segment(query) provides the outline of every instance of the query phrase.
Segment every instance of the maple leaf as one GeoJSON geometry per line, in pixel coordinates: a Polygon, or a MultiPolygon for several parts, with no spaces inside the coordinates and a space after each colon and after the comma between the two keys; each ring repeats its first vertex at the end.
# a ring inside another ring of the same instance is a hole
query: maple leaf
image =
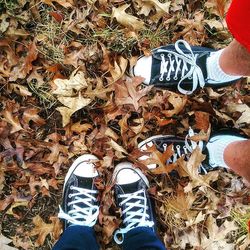
{"type": "Polygon", "coordinates": [[[84,72],[76,70],[74,71],[73,71],[69,78],[70,79],[55,79],[54,82],[56,85],[57,87],[58,88],[51,93],[62,96],[69,96],[69,97],[73,96],[79,91],[82,89],[87,88],[88,84],[85,78],[85,76],[84,72]]]}
{"type": "Polygon", "coordinates": [[[44,222],[40,216],[38,215],[32,219],[33,223],[35,226],[30,233],[30,236],[38,236],[36,243],[37,246],[41,246],[43,245],[46,238],[49,234],[55,240],[59,238],[61,231],[61,225],[59,219],[56,217],[50,217],[50,221],[52,221],[53,222],[49,224],[44,222]]]}
{"type": "Polygon", "coordinates": [[[6,237],[2,234],[0,234],[0,249],[3,250],[17,250],[19,249],[9,246],[8,244],[12,242],[12,240],[6,237]]]}
{"type": "Polygon", "coordinates": [[[141,77],[135,77],[130,81],[128,80],[124,82],[116,83],[115,87],[116,95],[116,104],[119,105],[131,105],[135,108],[136,112],[138,110],[140,106],[139,102],[141,99],[143,97],[148,94],[148,93],[152,88],[154,86],[149,86],[144,88],[140,90],[137,90],[137,86],[141,84],[143,80],[143,78],[141,77]]]}
{"type": "Polygon", "coordinates": [[[131,15],[126,13],[125,10],[131,5],[127,4],[125,4],[117,8],[113,7],[112,9],[112,13],[111,18],[113,19],[114,17],[117,21],[119,23],[128,28],[136,30],[141,30],[144,26],[144,22],[135,17],[131,15]]]}

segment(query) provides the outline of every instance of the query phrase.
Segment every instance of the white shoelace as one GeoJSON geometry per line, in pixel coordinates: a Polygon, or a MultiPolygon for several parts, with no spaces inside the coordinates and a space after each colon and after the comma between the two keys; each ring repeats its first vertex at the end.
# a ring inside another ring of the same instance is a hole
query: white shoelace
{"type": "Polygon", "coordinates": [[[161,54],[161,59],[160,76],[159,81],[163,81],[164,74],[168,73],[166,79],[168,82],[170,79],[171,72],[175,72],[174,80],[177,80],[177,76],[181,69],[181,78],[177,86],[179,91],[183,94],[191,94],[198,88],[198,83],[202,89],[205,85],[205,80],[201,69],[196,62],[198,54],[194,55],[192,50],[190,46],[186,41],[182,40],[178,40],[175,44],[175,48],[177,52],[171,51],[164,49],[160,49],[156,52],[163,52],[168,54],[169,61],[165,61],[165,57],[164,54],[161,54]],[[193,83],[192,90],[188,91],[182,88],[181,84],[185,78],[193,79],[193,83]],[[190,53],[190,55],[183,52],[179,45],[181,42],[190,53]],[[187,64],[192,65],[188,71],[187,64]],[[180,67],[183,63],[182,68],[180,67]]]}
{"type": "MultiPolygon", "coordinates": [[[[191,154],[193,151],[197,146],[202,150],[203,146],[203,141],[195,142],[188,138],[191,137],[195,135],[195,134],[192,128],[189,128],[188,134],[186,135],[185,140],[185,146],[182,147],[185,155],[191,154]]],[[[174,153],[171,158],[172,159],[167,160],[167,164],[176,162],[178,158],[182,157],[183,155],[181,151],[181,147],[180,145],[176,145],[176,150],[173,148],[174,153]]],[[[201,165],[200,166],[200,170],[201,172],[201,168],[205,173],[207,173],[206,169],[201,165]]],[[[167,144],[163,144],[164,151],[166,151],[168,145],[167,144]]]]}
{"type": "Polygon", "coordinates": [[[147,213],[148,206],[147,204],[147,200],[145,192],[145,190],[141,189],[143,190],[138,190],[137,192],[126,194],[118,195],[118,198],[126,198],[118,205],[121,206],[125,203],[126,207],[122,212],[122,214],[126,214],[126,216],[123,222],[124,224],[128,222],[128,224],[125,228],[121,228],[116,231],[114,235],[114,239],[117,244],[122,244],[124,239],[124,234],[136,227],[153,227],[154,223],[154,222],[149,220],[149,216],[147,213]],[[134,202],[128,202],[132,199],[136,199],[138,201],[134,202]],[[118,235],[121,235],[122,239],[122,240],[118,239],[118,235]],[[139,208],[135,211],[131,211],[131,210],[135,210],[135,208],[139,208]],[[142,205],[141,201],[143,201],[142,205]]]}
{"type": "Polygon", "coordinates": [[[71,185],[70,189],[78,191],[69,195],[69,198],[74,197],[76,199],[68,203],[69,206],[73,204],[73,209],[69,211],[66,214],[62,209],[60,205],[59,209],[59,212],[58,217],[62,219],[64,219],[73,224],[92,227],[96,222],[99,212],[99,206],[91,204],[92,199],[95,203],[97,200],[93,195],[97,193],[99,191],[95,190],[91,190],[72,186],[71,185]],[[85,208],[79,207],[82,203],[86,205],[86,207],[85,208]],[[84,198],[78,197],[81,195],[87,196],[84,198]]]}

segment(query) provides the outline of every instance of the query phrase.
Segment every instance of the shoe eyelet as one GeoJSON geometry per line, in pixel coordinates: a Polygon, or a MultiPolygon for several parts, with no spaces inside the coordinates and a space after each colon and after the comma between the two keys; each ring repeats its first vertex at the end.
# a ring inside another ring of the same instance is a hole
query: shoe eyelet
{"type": "Polygon", "coordinates": [[[168,54],[168,57],[171,58],[171,54],[168,54]]]}
{"type": "Polygon", "coordinates": [[[70,186],[70,190],[73,190],[73,186],[70,186]]]}
{"type": "Polygon", "coordinates": [[[69,193],[68,198],[72,198],[72,195],[70,194],[69,193]]]}
{"type": "Polygon", "coordinates": [[[170,81],[170,77],[167,77],[166,80],[169,81],[170,81]]]}
{"type": "Polygon", "coordinates": [[[160,54],[161,57],[164,58],[164,54],[160,54]]]}
{"type": "Polygon", "coordinates": [[[159,81],[163,81],[163,77],[161,77],[160,76],[159,81]]]}
{"type": "Polygon", "coordinates": [[[175,77],[172,79],[176,80],[179,78],[175,77]]]}
{"type": "Polygon", "coordinates": [[[191,76],[187,78],[190,79],[190,80],[194,78],[191,76]]]}

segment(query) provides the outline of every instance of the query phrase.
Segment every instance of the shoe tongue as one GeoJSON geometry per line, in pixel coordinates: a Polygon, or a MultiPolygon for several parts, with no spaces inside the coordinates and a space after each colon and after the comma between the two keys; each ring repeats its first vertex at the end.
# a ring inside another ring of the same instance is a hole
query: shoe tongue
{"type": "Polygon", "coordinates": [[[120,185],[125,194],[128,193],[133,193],[139,190],[138,188],[140,180],[137,181],[132,183],[126,184],[124,184],[120,185]]]}
{"type": "Polygon", "coordinates": [[[207,60],[208,56],[207,53],[201,53],[203,54],[199,55],[196,61],[197,65],[202,69],[206,69],[204,70],[202,70],[202,72],[205,80],[207,77],[207,60]]]}
{"type": "Polygon", "coordinates": [[[93,186],[93,178],[89,178],[85,177],[77,176],[78,185],[76,185],[80,188],[89,189],[91,190],[93,186]]]}

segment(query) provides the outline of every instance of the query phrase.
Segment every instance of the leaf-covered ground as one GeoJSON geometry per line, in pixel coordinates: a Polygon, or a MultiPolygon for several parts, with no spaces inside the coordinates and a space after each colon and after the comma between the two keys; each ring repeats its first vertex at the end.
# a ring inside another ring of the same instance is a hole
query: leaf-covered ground
{"type": "Polygon", "coordinates": [[[209,250],[230,249],[249,249],[250,196],[242,178],[232,173],[220,169],[205,175],[196,174],[203,157],[199,151],[194,151],[188,163],[181,158],[175,165],[166,166],[165,160],[170,154],[169,149],[163,155],[153,147],[148,150],[152,160],[142,162],[137,159],[144,154],[137,149],[138,143],[150,136],[160,134],[172,134],[185,137],[190,126],[199,134],[194,138],[208,140],[210,132],[222,128],[236,129],[243,134],[250,136],[249,103],[249,85],[246,78],[233,86],[216,90],[205,88],[188,97],[177,93],[148,87],[142,88],[140,78],[131,79],[126,73],[129,67],[135,63],[138,56],[150,54],[150,50],[161,45],[172,43],[181,38],[192,44],[216,48],[224,48],[232,39],[226,27],[224,18],[230,1],[222,0],[193,1],[183,0],[135,0],[131,1],[115,0],[89,0],[85,1],[63,0],[0,0],[0,212],[1,225],[0,249],[50,249],[61,233],[61,225],[57,217],[64,177],[71,163],[77,156],[89,152],[99,157],[97,165],[101,177],[96,184],[100,192],[101,208],[98,223],[95,227],[101,247],[105,249],[117,249],[112,240],[112,234],[121,221],[119,209],[114,205],[111,178],[114,165],[121,160],[128,159],[144,170],[151,183],[150,193],[155,202],[159,235],[169,249],[205,249],[209,250]],[[148,163],[156,163],[159,168],[150,172],[145,169],[148,163]],[[176,174],[169,174],[174,169],[176,174]]]}

